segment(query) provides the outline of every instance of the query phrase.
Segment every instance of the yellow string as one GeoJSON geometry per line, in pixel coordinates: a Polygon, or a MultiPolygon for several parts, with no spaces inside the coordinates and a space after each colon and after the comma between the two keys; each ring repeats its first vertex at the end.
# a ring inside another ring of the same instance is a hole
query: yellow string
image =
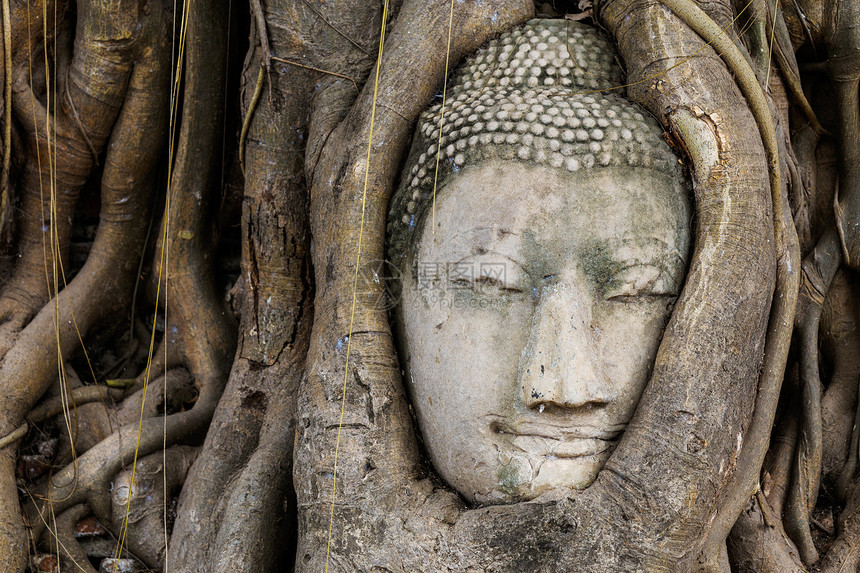
{"type": "MultiPolygon", "coordinates": [[[[183,11],[174,83],[171,94],[170,115],[167,187],[163,219],[165,223],[163,227],[159,269],[159,275],[157,283],[153,321],[146,368],[144,372],[144,376],[140,414],[130,480],[129,494],[126,504],[124,517],[115,555],[116,559],[111,573],[116,573],[127,533],[130,516],[130,507],[133,497],[135,476],[143,425],[146,394],[151,375],[151,367],[154,350],[157,313],[161,292],[162,278],[167,272],[165,265],[167,256],[169,220],[170,198],[175,146],[175,129],[178,110],[178,95],[181,82],[182,70],[189,11],[188,0],[183,2],[183,11]]],[[[167,290],[165,286],[165,300],[167,295],[167,290]]]]}
{"type": "Polygon", "coordinates": [[[362,196],[362,207],[354,277],[353,281],[351,313],[347,339],[346,359],[342,393],[340,421],[338,427],[335,449],[331,505],[326,554],[325,572],[328,572],[336,493],[337,465],[339,450],[339,445],[345,410],[346,387],[348,378],[350,353],[357,296],[357,286],[363,236],[367,190],[369,178],[371,153],[375,120],[375,114],[379,80],[383,51],[389,3],[389,0],[384,1],[383,12],[372,104],[370,128],[365,167],[364,182],[362,196]]]}
{"type": "Polygon", "coordinates": [[[777,3],[774,7],[772,27],[770,36],[770,40],[768,48],[768,56],[766,74],[764,89],[769,91],[769,81],[771,69],[771,63],[775,37],[775,30],[777,18],[780,16],[778,11],[779,9],[778,0],[777,3]]]}

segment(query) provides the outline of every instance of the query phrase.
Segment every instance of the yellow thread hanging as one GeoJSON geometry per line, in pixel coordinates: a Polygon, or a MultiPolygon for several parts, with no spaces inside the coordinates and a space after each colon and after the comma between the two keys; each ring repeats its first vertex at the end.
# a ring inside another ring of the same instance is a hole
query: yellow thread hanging
{"type": "Polygon", "coordinates": [[[349,362],[357,294],[358,274],[363,236],[367,190],[370,168],[370,160],[372,145],[378,87],[387,19],[389,0],[385,0],[383,8],[381,33],[380,37],[373,96],[369,137],[365,165],[364,183],[362,195],[362,207],[355,270],[353,279],[352,304],[347,339],[346,359],[342,392],[341,411],[336,440],[333,475],[332,496],[326,554],[325,572],[328,573],[332,531],[333,527],[339,445],[345,410],[346,387],[349,370],[349,362]]]}

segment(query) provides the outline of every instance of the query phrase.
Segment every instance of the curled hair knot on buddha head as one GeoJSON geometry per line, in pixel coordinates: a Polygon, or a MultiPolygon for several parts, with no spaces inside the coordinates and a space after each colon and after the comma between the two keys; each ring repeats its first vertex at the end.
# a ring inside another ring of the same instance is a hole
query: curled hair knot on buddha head
{"type": "Polygon", "coordinates": [[[681,175],[679,161],[662,138],[662,129],[653,117],[623,97],[623,74],[615,59],[614,47],[593,27],[566,20],[531,20],[523,27],[501,35],[462,64],[450,82],[444,110],[440,101],[428,109],[420,118],[398,190],[393,197],[389,219],[389,258],[396,264],[401,264],[412,243],[413,230],[422,228],[432,197],[435,176],[438,193],[447,178],[468,166],[495,159],[548,166],[573,173],[582,170],[611,167],[634,167],[658,170],[676,177],[681,175]]]}

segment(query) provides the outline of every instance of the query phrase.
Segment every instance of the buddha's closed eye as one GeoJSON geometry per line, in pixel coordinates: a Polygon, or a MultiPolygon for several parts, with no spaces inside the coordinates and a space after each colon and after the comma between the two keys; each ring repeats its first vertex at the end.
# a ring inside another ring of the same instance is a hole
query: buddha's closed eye
{"type": "Polygon", "coordinates": [[[677,297],[679,293],[678,281],[674,279],[668,271],[657,266],[646,264],[634,264],[624,269],[611,279],[615,287],[607,289],[603,299],[624,302],[630,302],[640,299],[644,300],[665,297],[677,297]]]}
{"type": "Polygon", "coordinates": [[[475,290],[486,293],[489,292],[497,292],[500,294],[519,294],[523,293],[523,290],[517,286],[506,282],[496,277],[490,276],[478,276],[473,282],[475,290]]]}

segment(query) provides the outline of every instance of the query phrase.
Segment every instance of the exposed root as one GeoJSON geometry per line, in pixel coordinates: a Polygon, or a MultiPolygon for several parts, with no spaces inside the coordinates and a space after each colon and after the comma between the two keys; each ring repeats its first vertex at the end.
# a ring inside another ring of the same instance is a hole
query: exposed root
{"type": "MultiPolygon", "coordinates": [[[[38,308],[44,302],[40,296],[31,302],[25,302],[13,297],[10,291],[7,298],[0,300],[0,344],[0,361],[4,357],[9,350],[14,346],[17,341],[20,332],[30,319],[32,315],[29,309],[34,308],[38,308]],[[21,310],[25,308],[29,310],[21,310]]],[[[6,290],[12,291],[14,287],[10,287],[6,290]]]]}
{"type": "MultiPolygon", "coordinates": [[[[142,418],[147,419],[181,411],[185,405],[194,401],[197,391],[189,374],[183,369],[173,369],[163,377],[150,383],[145,396],[142,389],[132,394],[115,407],[106,407],[104,403],[95,402],[77,407],[70,415],[74,417],[72,424],[77,431],[74,437],[74,451],[78,454],[82,454],[100,442],[106,439],[120,427],[133,424],[142,418]]],[[[65,464],[71,462],[72,450],[68,435],[62,434],[60,450],[57,456],[58,463],[65,464]]],[[[122,394],[121,390],[113,389],[110,391],[122,394]]]]}
{"type": "MultiPolygon", "coordinates": [[[[55,62],[58,77],[67,77],[62,86],[66,97],[60,102],[51,102],[49,94],[47,107],[42,105],[32,84],[36,81],[23,73],[25,68],[18,71],[15,99],[16,122],[25,130],[28,154],[22,181],[22,207],[20,219],[19,257],[14,274],[0,295],[0,320],[10,321],[12,333],[21,329],[64,283],[63,273],[68,267],[68,252],[74,211],[78,197],[94,165],[94,155],[104,150],[125,98],[134,61],[143,43],[149,42],[153,24],[151,19],[138,28],[128,17],[110,13],[110,8],[94,6],[80,14],[81,18],[91,17],[110,23],[92,35],[82,34],[76,38],[75,57],[69,62],[55,62]],[[99,53],[106,43],[118,47],[115,58],[100,58],[99,53]]],[[[2,346],[10,346],[8,330],[2,346]]],[[[71,25],[65,20],[59,23],[61,27],[71,25]]]]}
{"type": "Polygon", "coordinates": [[[804,573],[806,570],[794,545],[783,531],[780,518],[761,495],[752,497],[735,524],[728,538],[728,547],[729,557],[736,573],[804,573]]]}
{"type": "Polygon", "coordinates": [[[860,376],[860,363],[857,352],[860,347],[860,333],[858,329],[856,301],[860,299],[855,280],[843,270],[836,274],[826,299],[822,321],[822,352],[832,366],[832,377],[822,400],[823,447],[822,456],[822,481],[834,486],[847,461],[857,401],[857,387],[860,376]]]}
{"type": "Polygon", "coordinates": [[[163,451],[154,453],[140,459],[135,466],[133,488],[131,468],[124,470],[115,477],[111,494],[112,508],[110,530],[119,538],[123,533],[123,526],[127,523],[124,539],[129,550],[153,569],[163,570],[168,532],[164,530],[166,522],[165,512],[170,502],[169,496],[183,483],[187,472],[197,454],[197,448],[186,446],[174,446],[163,451]]]}
{"type": "Polygon", "coordinates": [[[52,530],[46,530],[45,541],[47,546],[58,548],[61,556],[71,570],[76,572],[91,573],[97,573],[90,563],[85,552],[76,538],[73,532],[78,521],[90,513],[89,508],[84,504],[79,504],[69,509],[58,516],[55,522],[56,528],[52,530]]]}
{"type": "Polygon", "coordinates": [[[836,493],[838,498],[843,499],[847,499],[851,493],[851,489],[857,474],[857,470],[860,465],[860,451],[860,415],[860,407],[856,407],[847,459],[840,473],[836,483],[836,493]]]}
{"type": "MultiPolygon", "coordinates": [[[[802,286],[796,322],[799,336],[800,352],[801,422],[800,438],[798,443],[791,484],[785,510],[785,528],[797,545],[805,564],[810,565],[818,561],[818,553],[811,538],[809,517],[817,498],[821,467],[822,433],[821,402],[821,383],[819,377],[818,342],[819,323],[823,305],[823,298],[807,279],[802,286]]],[[[807,264],[804,268],[804,276],[809,277],[807,264]]]]}
{"type": "Polygon", "coordinates": [[[72,389],[66,397],[54,397],[42,402],[32,409],[26,419],[31,423],[36,424],[53,417],[63,412],[67,406],[71,408],[98,401],[112,404],[123,397],[124,392],[120,389],[103,387],[100,385],[95,384],[72,389]]]}
{"type": "Polygon", "coordinates": [[[128,395],[142,390],[145,383],[167,375],[171,370],[180,368],[184,369],[182,350],[184,346],[178,332],[178,328],[171,323],[167,325],[165,335],[156,351],[154,352],[147,368],[143,369],[134,380],[133,384],[125,390],[128,395]]]}
{"type": "MultiPolygon", "coordinates": [[[[82,10],[77,14],[80,31],[89,29],[81,23],[92,17],[119,33],[129,51],[117,53],[117,60],[109,60],[99,57],[105,39],[79,37],[72,68],[70,91],[89,135],[97,148],[112,134],[107,150],[102,181],[102,206],[98,231],[88,259],[74,280],[22,330],[14,347],[9,350],[0,365],[0,394],[4,399],[0,412],[0,434],[16,428],[57,376],[57,361],[77,349],[81,339],[93,326],[129,304],[138,266],[136,258],[145,235],[147,215],[151,202],[152,176],[160,154],[165,117],[169,54],[167,43],[169,23],[161,9],[154,6],[140,21],[135,13],[100,14],[82,10]],[[90,97],[91,92],[105,95],[103,102],[90,97]],[[110,109],[108,119],[103,116],[105,101],[110,109]],[[101,65],[116,66],[109,73],[101,65]],[[150,125],[153,129],[140,130],[141,124],[150,125]],[[130,165],[127,157],[136,157],[130,165]],[[93,292],[103,295],[94,299],[93,292]]],[[[18,572],[23,530],[19,528],[12,452],[7,447],[0,456],[0,570],[18,572]]],[[[39,232],[30,244],[38,246],[40,284],[44,284],[41,220],[31,217],[29,224],[39,232]]],[[[84,144],[78,151],[87,167],[70,180],[69,191],[83,182],[93,158],[84,144]]],[[[29,119],[36,101],[31,90],[21,92],[24,117],[29,119]]],[[[37,182],[28,187],[24,201],[38,197],[38,168],[34,166],[25,172],[37,182]]],[[[87,4],[88,10],[105,6],[87,4]]]]}
{"type": "Polygon", "coordinates": [[[789,96],[800,109],[802,113],[816,134],[822,135],[826,132],[820,124],[812,107],[803,92],[800,79],[800,74],[790,37],[782,12],[774,7],[778,5],[766,0],[765,5],[768,13],[769,25],[773,35],[773,56],[785,81],[789,96]]]}
{"type": "Polygon", "coordinates": [[[24,437],[29,429],[29,427],[26,423],[21,426],[6,436],[0,439],[0,449],[4,448],[9,445],[24,437]]]}
{"type": "Polygon", "coordinates": [[[794,412],[795,404],[789,404],[778,423],[765,464],[765,470],[762,477],[762,489],[767,501],[776,516],[781,516],[787,497],[798,433],[798,425],[797,418],[794,412]]]}
{"type": "Polygon", "coordinates": [[[860,5],[853,2],[839,2],[839,16],[833,23],[832,37],[828,44],[828,56],[827,69],[832,83],[839,128],[838,138],[840,157],[839,201],[836,224],[840,242],[845,254],[845,263],[855,270],[860,269],[860,233],[857,228],[860,217],[860,116],[860,102],[858,98],[860,75],[860,5]]]}
{"type": "Polygon", "coordinates": [[[210,420],[217,402],[208,392],[206,399],[200,401],[190,410],[171,415],[166,418],[150,418],[139,424],[132,424],[125,426],[83,454],[73,463],[54,475],[47,487],[33,493],[26,506],[27,522],[36,537],[40,534],[51,512],[59,513],[79,503],[87,502],[98,519],[104,523],[112,523],[111,499],[109,494],[110,484],[116,474],[126,465],[131,463],[135,457],[141,458],[162,449],[164,444],[174,444],[204,429],[210,420]]]}
{"type": "Polygon", "coordinates": [[[755,117],[767,157],[773,209],[773,227],[777,275],[770,320],[768,326],[763,367],[752,420],[745,436],[744,445],[737,462],[738,469],[731,477],[720,500],[703,553],[707,561],[716,563],[715,550],[722,545],[741,510],[755,490],[759,479],[759,474],[769,443],[788,354],[798,295],[800,256],[798,238],[789,207],[786,188],[781,176],[779,153],[779,142],[770,108],[756,77],[745,59],[729,37],[723,36],[718,26],[693,2],[685,0],[663,1],[669,8],[715,47],[734,75],[755,117]]]}
{"type": "Polygon", "coordinates": [[[847,571],[856,571],[860,565],[860,527],[860,480],[855,480],[848,493],[847,503],[845,508],[838,518],[838,536],[828,552],[822,559],[818,568],[819,573],[841,573],[847,571]]]}

